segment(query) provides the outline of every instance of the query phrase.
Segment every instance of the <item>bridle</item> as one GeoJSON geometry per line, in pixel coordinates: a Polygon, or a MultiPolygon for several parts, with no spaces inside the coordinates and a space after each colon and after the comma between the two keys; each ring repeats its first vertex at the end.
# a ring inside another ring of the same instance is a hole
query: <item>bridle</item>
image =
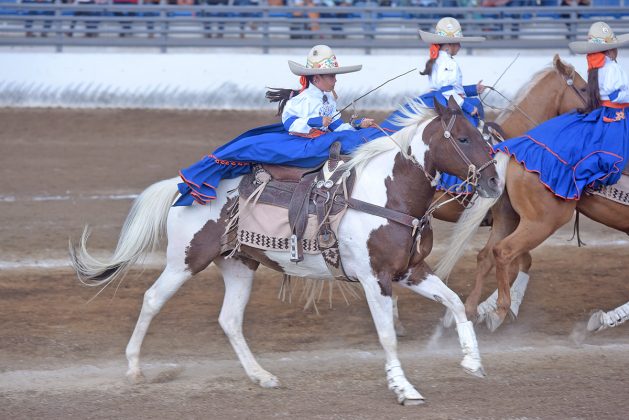
{"type": "MultiPolygon", "coordinates": [[[[584,105],[587,105],[588,101],[579,90],[574,85],[574,80],[576,76],[576,70],[573,68],[570,75],[566,75],[561,72],[555,68],[554,71],[564,80],[565,84],[564,88],[561,93],[560,98],[564,95],[567,89],[571,88],[577,95],[582,101],[584,105]]],[[[539,126],[539,123],[531,117],[514,102],[492,86],[485,86],[496,93],[508,102],[513,109],[517,111],[521,114],[535,126],[539,126]]],[[[490,105],[482,101],[483,105],[496,110],[503,110],[506,108],[501,108],[490,105]]]]}
{"type": "MultiPolygon", "coordinates": [[[[463,193],[468,185],[476,188],[481,177],[481,172],[491,166],[497,164],[493,158],[489,160],[478,167],[470,160],[453,138],[452,133],[452,129],[456,122],[458,113],[454,113],[447,123],[439,116],[443,130],[442,139],[449,141],[457,154],[468,167],[468,174],[461,184],[457,184],[457,192],[447,191],[455,196],[452,198],[462,204],[466,200],[461,197],[467,194],[463,193]]],[[[433,187],[437,185],[439,181],[439,173],[435,176],[431,175],[422,164],[417,161],[414,156],[407,151],[388,133],[383,128],[376,124],[375,126],[387,136],[400,150],[403,157],[420,168],[433,187]]],[[[435,138],[432,135],[428,142],[429,148],[435,138]]],[[[445,203],[442,204],[430,209],[430,213],[434,212],[436,209],[445,203]]]]}
{"type": "Polygon", "coordinates": [[[583,95],[580,90],[576,88],[574,84],[574,80],[576,77],[576,71],[573,67],[571,74],[566,76],[562,73],[558,71],[557,71],[561,76],[564,80],[566,84],[566,86],[563,93],[565,93],[565,89],[571,88],[577,95],[582,101],[585,106],[587,106],[588,100],[583,95]]]}

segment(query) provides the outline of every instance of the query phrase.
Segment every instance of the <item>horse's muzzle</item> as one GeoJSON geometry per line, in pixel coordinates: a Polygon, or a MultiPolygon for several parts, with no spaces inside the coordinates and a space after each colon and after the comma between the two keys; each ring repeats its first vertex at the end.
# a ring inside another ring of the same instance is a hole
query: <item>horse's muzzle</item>
{"type": "Polygon", "coordinates": [[[481,177],[478,183],[477,188],[478,193],[481,197],[486,198],[494,198],[498,197],[502,193],[503,187],[503,182],[497,177],[492,177],[485,179],[481,177]]]}

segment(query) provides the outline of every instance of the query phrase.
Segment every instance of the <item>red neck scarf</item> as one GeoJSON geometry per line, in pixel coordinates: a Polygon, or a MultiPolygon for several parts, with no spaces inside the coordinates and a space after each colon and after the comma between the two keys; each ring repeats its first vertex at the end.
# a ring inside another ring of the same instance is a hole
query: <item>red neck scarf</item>
{"type": "Polygon", "coordinates": [[[596,52],[598,53],[593,53],[587,54],[588,70],[597,69],[603,67],[605,62],[605,54],[601,52],[596,52]]]}

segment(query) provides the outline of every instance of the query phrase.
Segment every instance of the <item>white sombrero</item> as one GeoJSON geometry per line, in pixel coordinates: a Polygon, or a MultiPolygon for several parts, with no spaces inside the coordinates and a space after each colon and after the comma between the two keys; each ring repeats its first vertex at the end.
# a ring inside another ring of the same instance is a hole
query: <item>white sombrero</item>
{"type": "Polygon", "coordinates": [[[601,52],[621,47],[629,44],[629,34],[625,34],[616,36],[610,26],[604,22],[600,21],[592,24],[588,33],[588,41],[576,41],[569,43],[569,47],[572,52],[579,54],[584,54],[601,52]]]}
{"type": "Polygon", "coordinates": [[[362,65],[357,65],[340,67],[336,57],[331,48],[325,45],[315,45],[310,51],[307,58],[306,67],[293,61],[288,61],[289,67],[292,73],[299,76],[305,76],[331,74],[340,74],[354,72],[361,70],[362,65]]]}
{"type": "Polygon", "coordinates": [[[419,30],[420,36],[423,41],[430,44],[445,44],[454,43],[477,42],[485,41],[486,37],[464,37],[459,23],[455,18],[449,17],[444,17],[438,21],[434,33],[419,30]]]}

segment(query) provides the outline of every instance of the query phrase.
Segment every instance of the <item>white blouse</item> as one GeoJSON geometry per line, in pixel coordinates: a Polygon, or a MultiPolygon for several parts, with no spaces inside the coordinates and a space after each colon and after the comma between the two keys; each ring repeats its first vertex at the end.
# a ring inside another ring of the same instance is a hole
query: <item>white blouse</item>
{"type": "Polygon", "coordinates": [[[616,103],[629,103],[629,77],[623,68],[616,62],[606,56],[604,66],[599,69],[599,91],[601,100],[609,100],[616,103]]]}
{"type": "MultiPolygon", "coordinates": [[[[296,96],[287,101],[282,114],[282,121],[288,132],[307,134],[314,128],[323,130],[321,117],[331,117],[337,114],[337,106],[332,93],[322,91],[311,83],[308,88],[296,96]]],[[[356,130],[351,125],[342,121],[339,114],[334,119],[329,127],[330,131],[356,130]]]]}

